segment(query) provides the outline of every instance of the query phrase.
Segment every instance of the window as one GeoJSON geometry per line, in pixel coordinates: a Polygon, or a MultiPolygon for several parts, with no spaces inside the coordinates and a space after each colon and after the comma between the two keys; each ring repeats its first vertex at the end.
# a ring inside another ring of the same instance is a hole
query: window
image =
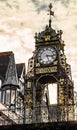
{"type": "Polygon", "coordinates": [[[2,101],[4,105],[5,103],[5,91],[2,91],[2,101]]]}
{"type": "Polygon", "coordinates": [[[0,92],[0,102],[1,100],[1,90],[0,92]]]}
{"type": "Polygon", "coordinates": [[[0,87],[1,89],[2,82],[1,78],[0,81],[0,87]]]}
{"type": "Polygon", "coordinates": [[[15,90],[11,90],[11,103],[14,104],[15,98],[15,90]]]}
{"type": "Polygon", "coordinates": [[[10,101],[10,90],[6,90],[6,104],[9,105],[10,101]]]}

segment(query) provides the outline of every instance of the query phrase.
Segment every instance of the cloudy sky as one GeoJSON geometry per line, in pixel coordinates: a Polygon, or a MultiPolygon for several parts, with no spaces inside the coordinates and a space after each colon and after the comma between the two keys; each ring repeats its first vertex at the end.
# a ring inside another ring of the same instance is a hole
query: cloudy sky
{"type": "Polygon", "coordinates": [[[52,19],[52,24],[53,28],[57,30],[59,29],[63,30],[63,39],[65,43],[65,52],[67,59],[67,63],[71,64],[72,78],[74,81],[74,86],[76,91],[77,89],[76,85],[77,83],[77,66],[76,68],[77,62],[77,20],[77,0],[0,0],[0,52],[9,51],[13,51],[15,55],[16,63],[23,62],[24,62],[27,64],[28,59],[32,56],[32,52],[34,51],[35,46],[34,42],[34,38],[35,32],[38,32],[43,30],[48,23],[49,17],[47,14],[48,12],[48,6],[50,3],[51,2],[53,6],[54,16],[52,19]]]}

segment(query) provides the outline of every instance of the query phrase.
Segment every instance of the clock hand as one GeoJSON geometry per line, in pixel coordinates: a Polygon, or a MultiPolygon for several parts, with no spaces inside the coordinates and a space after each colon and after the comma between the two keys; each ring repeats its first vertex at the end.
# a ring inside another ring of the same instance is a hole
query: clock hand
{"type": "Polygon", "coordinates": [[[46,57],[50,57],[54,55],[46,55],[46,57]]]}
{"type": "Polygon", "coordinates": [[[56,54],[52,54],[50,55],[45,55],[48,57],[52,57],[52,59],[55,55],[56,54]]]}
{"type": "Polygon", "coordinates": [[[49,59],[50,55],[46,55],[46,56],[48,60],[49,62],[50,60],[49,59]]]}
{"type": "Polygon", "coordinates": [[[46,56],[49,62],[50,61],[53,59],[54,59],[54,55],[46,55],[46,56]]]}

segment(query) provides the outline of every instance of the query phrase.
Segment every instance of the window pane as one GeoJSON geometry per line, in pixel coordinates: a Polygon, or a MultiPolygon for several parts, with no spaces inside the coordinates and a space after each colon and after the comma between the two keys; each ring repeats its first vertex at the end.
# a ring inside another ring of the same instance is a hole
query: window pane
{"type": "Polygon", "coordinates": [[[0,92],[0,102],[1,100],[1,90],[0,92]]]}
{"type": "Polygon", "coordinates": [[[3,91],[3,98],[2,99],[4,105],[5,103],[5,91],[3,91]]]}
{"type": "Polygon", "coordinates": [[[11,103],[14,104],[15,98],[15,90],[12,90],[11,93],[11,103]]]}
{"type": "Polygon", "coordinates": [[[0,87],[1,89],[2,82],[1,78],[0,81],[0,87]]]}
{"type": "Polygon", "coordinates": [[[10,102],[10,90],[6,90],[6,104],[9,104],[10,102]]]}

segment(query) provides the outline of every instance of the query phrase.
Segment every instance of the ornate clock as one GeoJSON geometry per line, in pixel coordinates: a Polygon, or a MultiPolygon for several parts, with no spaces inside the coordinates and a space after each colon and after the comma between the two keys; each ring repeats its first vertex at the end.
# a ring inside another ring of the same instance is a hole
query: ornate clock
{"type": "Polygon", "coordinates": [[[42,47],[44,48],[40,48],[38,52],[38,61],[40,64],[47,65],[51,64],[56,58],[57,54],[55,48],[51,47],[42,47]]]}

